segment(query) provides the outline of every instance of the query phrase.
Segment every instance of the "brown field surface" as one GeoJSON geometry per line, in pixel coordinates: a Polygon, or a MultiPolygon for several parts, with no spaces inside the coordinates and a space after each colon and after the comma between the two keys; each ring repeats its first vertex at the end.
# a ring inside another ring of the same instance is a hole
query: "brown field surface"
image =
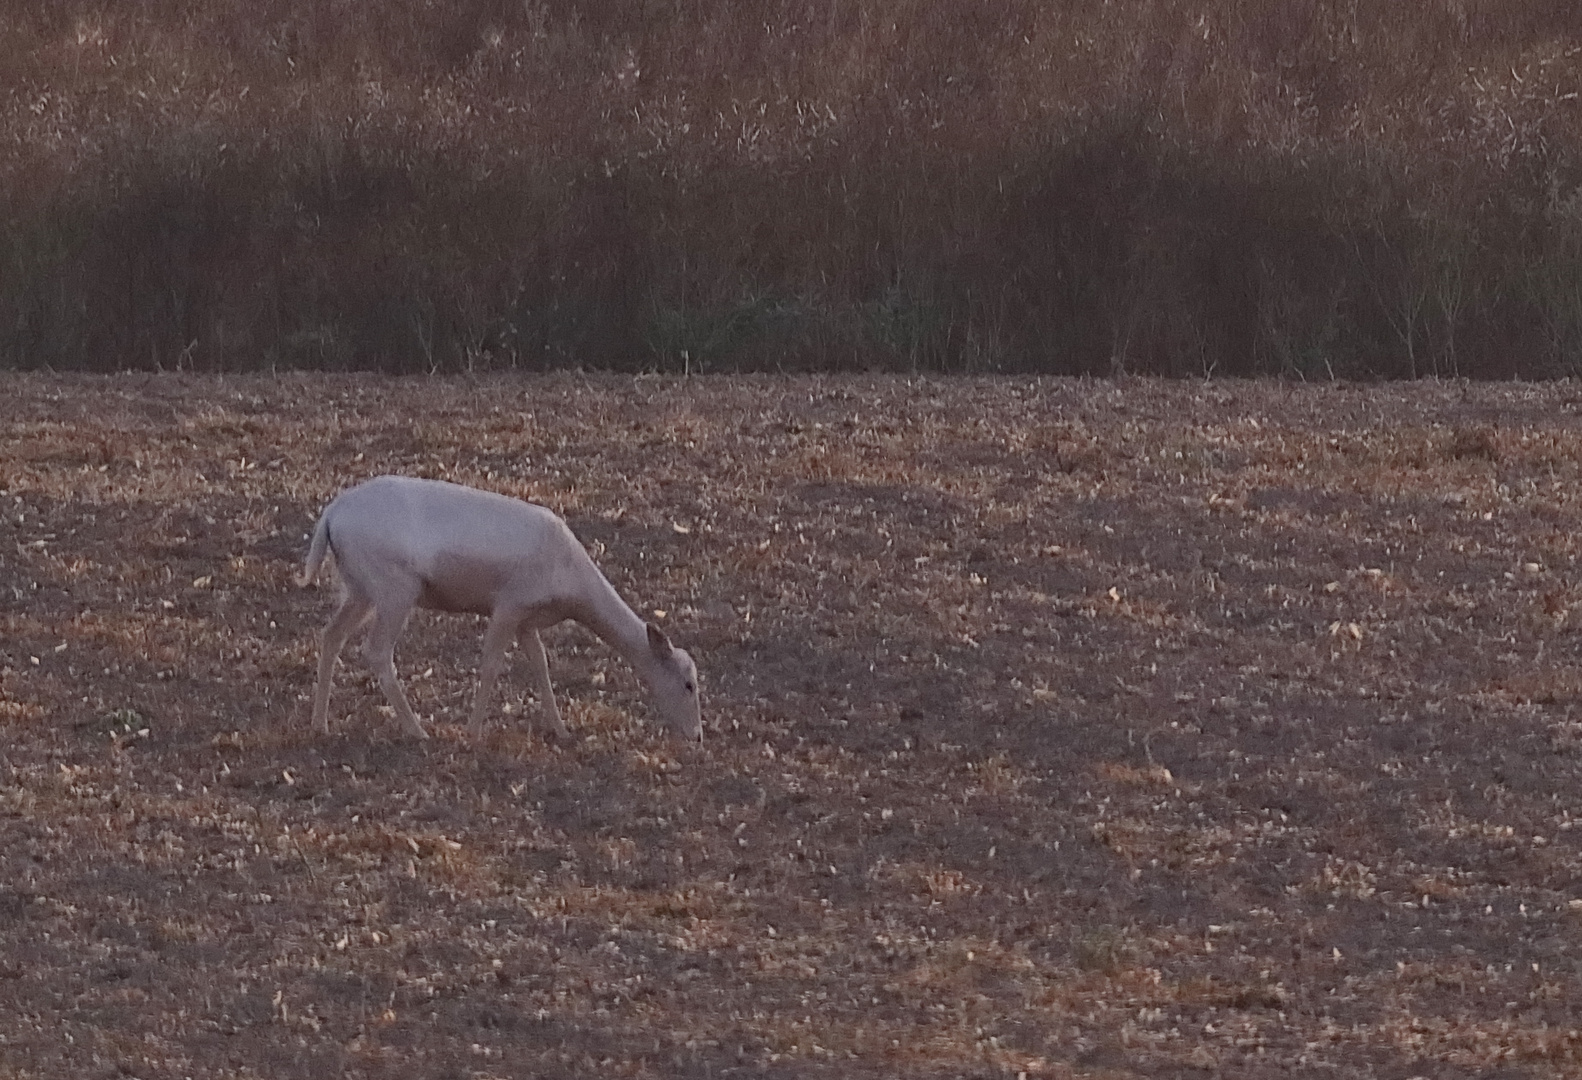
{"type": "Polygon", "coordinates": [[[759,377],[697,380],[564,376],[483,380],[4,376],[0,404],[0,1071],[8,1076],[727,1077],[1552,1076],[1582,1072],[1582,735],[1577,536],[1582,394],[1574,384],[1307,386],[1275,384],[759,377]],[[327,738],[306,723],[316,635],[333,597],[290,585],[321,504],[354,479],[389,471],[444,477],[531,498],[563,512],[623,594],[693,651],[705,675],[707,736],[701,747],[671,742],[648,725],[638,682],[602,643],[577,627],[546,635],[572,742],[557,746],[528,730],[524,672],[513,670],[490,735],[475,743],[462,730],[483,628],[478,620],[418,614],[397,652],[404,679],[434,738],[406,742],[359,663],[342,665],[327,738]]]}

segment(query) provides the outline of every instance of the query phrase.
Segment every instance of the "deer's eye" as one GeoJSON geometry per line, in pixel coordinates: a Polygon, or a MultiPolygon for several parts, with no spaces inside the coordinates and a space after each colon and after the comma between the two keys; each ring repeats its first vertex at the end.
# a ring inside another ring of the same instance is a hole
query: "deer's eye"
{"type": "Polygon", "coordinates": [[[684,689],[689,693],[693,693],[696,691],[696,687],[695,683],[689,681],[684,684],[684,689]]]}

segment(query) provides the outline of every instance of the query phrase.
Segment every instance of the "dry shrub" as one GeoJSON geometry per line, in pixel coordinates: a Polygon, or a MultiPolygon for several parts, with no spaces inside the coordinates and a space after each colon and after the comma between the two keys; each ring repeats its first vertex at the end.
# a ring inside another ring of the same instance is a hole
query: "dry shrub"
{"type": "Polygon", "coordinates": [[[1121,784],[1136,786],[1158,786],[1169,787],[1174,785],[1176,779],[1168,768],[1156,765],[1141,767],[1112,762],[1102,762],[1094,770],[1101,777],[1121,784]]]}
{"type": "Polygon", "coordinates": [[[1447,451],[1448,456],[1453,459],[1479,459],[1493,462],[1499,460],[1499,448],[1496,431],[1485,427],[1458,429],[1451,435],[1447,451]]]}

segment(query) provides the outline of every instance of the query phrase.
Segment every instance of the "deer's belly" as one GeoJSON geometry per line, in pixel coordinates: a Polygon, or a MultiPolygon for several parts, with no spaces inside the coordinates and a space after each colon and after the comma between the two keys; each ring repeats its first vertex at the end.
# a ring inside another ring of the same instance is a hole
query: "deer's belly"
{"type": "Polygon", "coordinates": [[[441,558],[420,578],[423,585],[417,602],[422,607],[445,612],[487,615],[492,613],[506,581],[506,574],[486,563],[459,558],[441,558]]]}

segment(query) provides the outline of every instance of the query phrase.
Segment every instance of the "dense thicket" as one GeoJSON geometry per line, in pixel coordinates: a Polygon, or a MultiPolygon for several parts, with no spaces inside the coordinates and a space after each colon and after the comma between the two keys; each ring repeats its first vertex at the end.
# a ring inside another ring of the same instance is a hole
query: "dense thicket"
{"type": "Polygon", "coordinates": [[[349,0],[310,4],[278,0],[10,0],[0,44],[0,363],[15,367],[253,369],[272,366],[403,371],[580,365],[670,369],[853,368],[1391,376],[1568,374],[1582,358],[1582,23],[1569,0],[1425,0],[1407,5],[1331,0],[778,0],[746,5],[719,0],[349,0]]]}

